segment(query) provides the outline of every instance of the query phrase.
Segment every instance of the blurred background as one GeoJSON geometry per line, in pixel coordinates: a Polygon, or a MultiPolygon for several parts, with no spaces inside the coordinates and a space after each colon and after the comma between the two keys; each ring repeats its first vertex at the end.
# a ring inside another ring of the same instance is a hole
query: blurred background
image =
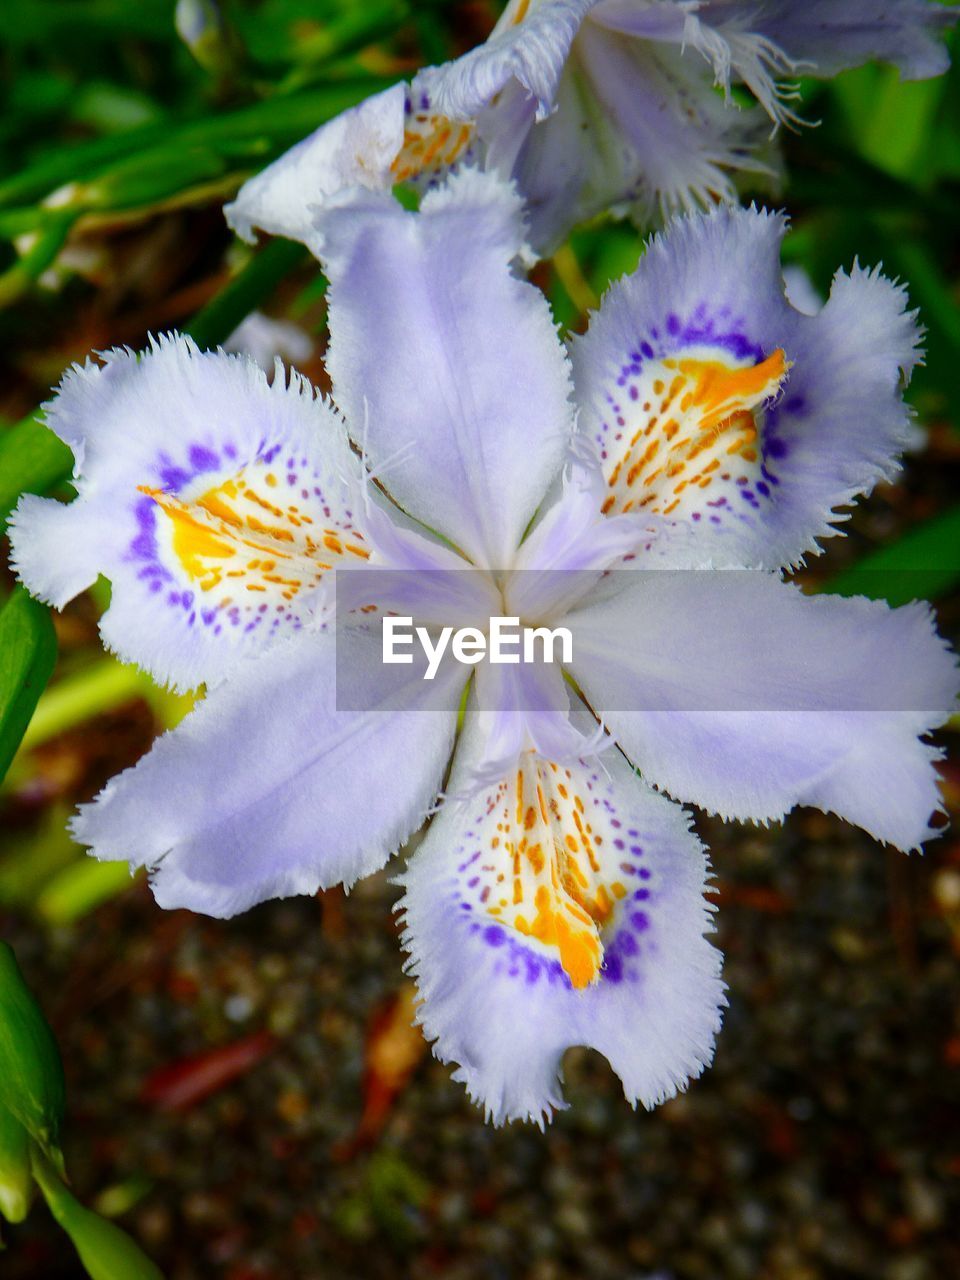
{"type": "MultiPolygon", "coordinates": [[[[67,817],[189,707],[103,654],[95,628],[106,590],[97,588],[56,616],[57,665],[0,792],[0,928],[55,1030],[65,1064],[68,1106],[63,1148],[75,1194],[129,1231],[171,1280],[383,1280],[402,1276],[529,1280],[815,1280],[819,1277],[937,1280],[960,1274],[960,1006],[960,828],[950,827],[922,859],[888,851],[838,820],[803,810],[769,831],[697,821],[712,853],[730,1003],[713,1070],[654,1114],[632,1113],[604,1060],[580,1049],[565,1060],[569,1108],[545,1134],[524,1126],[492,1130],[410,1027],[413,988],[403,979],[388,876],[373,877],[354,892],[268,904],[230,922],[160,911],[125,866],[89,862],[64,832],[67,817]]],[[[443,61],[483,40],[498,16],[494,0],[189,0],[14,0],[0,25],[0,515],[23,488],[69,496],[70,456],[36,425],[35,410],[72,360],[176,325],[207,346],[225,342],[252,311],[238,342],[276,346],[323,387],[324,281],[304,250],[283,240],[243,247],[227,232],[220,208],[244,179],[328,117],[426,63],[443,61]]],[[[943,634],[960,640],[960,204],[960,63],[945,78],[908,85],[878,66],[802,87],[802,114],[818,126],[785,136],[783,186],[760,195],[792,215],[785,256],[825,296],[834,270],[859,258],[905,280],[926,328],[927,359],[909,390],[928,441],[895,485],[881,486],[804,576],[810,588],[937,601],[943,634]]],[[[630,225],[607,221],[582,229],[535,273],[565,331],[580,330],[608,281],[636,265],[643,239],[630,225]]],[[[0,1272],[11,1280],[73,1280],[84,1271],[40,1202],[21,1226],[5,1227],[0,1272]]],[[[941,732],[946,807],[960,818],[960,724],[941,732]]]]}

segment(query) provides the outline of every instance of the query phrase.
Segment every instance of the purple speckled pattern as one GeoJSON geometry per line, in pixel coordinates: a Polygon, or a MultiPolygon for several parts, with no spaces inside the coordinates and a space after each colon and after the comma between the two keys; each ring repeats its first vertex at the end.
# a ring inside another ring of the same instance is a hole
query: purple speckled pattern
{"type": "Polygon", "coordinates": [[[277,372],[272,383],[252,360],[219,352],[201,352],[189,338],[173,334],[155,338],[144,353],[118,349],[68,372],[47,412],[52,429],[70,444],[79,460],[76,501],[55,514],[63,527],[57,538],[65,568],[57,573],[77,591],[99,573],[111,581],[111,602],[99,624],[109,649],[181,690],[219,682],[234,666],[272,641],[308,625],[323,625],[321,575],[362,539],[349,514],[362,502],[362,463],[352,452],[342,418],[298,374],[277,372]]]}
{"type": "MultiPolygon", "coordinates": [[[[643,948],[649,946],[656,901],[656,877],[645,854],[646,836],[636,827],[624,827],[611,783],[593,764],[581,761],[569,786],[578,788],[585,800],[585,819],[602,838],[601,881],[621,883],[625,891],[600,931],[605,958],[597,980],[601,983],[637,982],[641,977],[643,948]]],[[[492,824],[499,810],[497,793],[489,792],[479,801],[474,822],[467,828],[450,894],[462,928],[497,953],[494,973],[532,986],[542,981],[574,989],[557,956],[556,948],[525,937],[507,923],[496,921],[490,913],[498,874],[510,875],[512,857],[505,839],[491,849],[492,824]]],[[[555,814],[550,833],[555,845],[554,857],[562,861],[565,837],[576,838],[578,828],[557,823],[555,814]]]]}
{"type": "MultiPolygon", "coordinates": [[[[136,566],[136,577],[150,596],[161,598],[166,608],[176,614],[186,628],[201,627],[217,638],[227,629],[244,638],[264,629],[272,635],[301,630],[312,609],[311,590],[316,576],[307,555],[304,567],[284,563],[285,581],[279,584],[264,583],[267,591],[245,594],[225,581],[221,588],[206,591],[190,577],[173,552],[169,539],[161,537],[161,524],[168,519],[151,495],[138,495],[131,506],[137,530],[128,545],[125,558],[136,566]],[[308,590],[296,600],[271,586],[288,586],[299,577],[308,590]]],[[[252,459],[244,466],[237,443],[229,439],[219,444],[219,450],[204,442],[185,442],[177,457],[162,449],[147,471],[147,482],[187,502],[226,481],[244,477],[255,496],[258,490],[269,495],[277,518],[294,519],[295,529],[309,525],[357,539],[350,509],[332,510],[322,470],[306,456],[290,453],[290,445],[261,438],[252,459]],[[285,490],[296,503],[281,507],[276,494],[285,490]],[[201,477],[209,477],[207,486],[194,483],[201,477]]],[[[256,547],[245,555],[256,566],[256,547]]],[[[264,500],[259,497],[255,508],[259,513],[264,500]]],[[[270,541],[261,536],[261,546],[270,541]]]]}
{"type": "Polygon", "coordinates": [[[786,222],[782,215],[751,209],[719,208],[705,217],[680,219],[652,240],[634,273],[611,286],[586,332],[570,344],[582,432],[609,468],[646,425],[644,408],[657,412],[649,389],[654,363],[681,355],[715,357],[732,365],[757,366],[782,351],[786,365],[771,392],[747,407],[759,435],[732,468],[717,454],[729,475],[694,493],[704,473],[664,504],[657,496],[631,509],[645,532],[636,560],[650,552],[665,567],[794,567],[829,534],[842,509],[880,478],[894,473],[897,456],[911,439],[910,417],[902,398],[898,369],[907,375],[916,363],[918,331],[904,291],[871,270],[837,274],[827,303],[813,314],[795,309],[786,296],[780,257],[786,222]]]}
{"type": "MultiPolygon", "coordinates": [[[[733,360],[738,365],[758,365],[773,352],[752,338],[747,320],[727,306],[713,307],[702,299],[683,316],[672,311],[638,337],[610,373],[610,384],[602,392],[603,409],[592,437],[608,474],[647,420],[654,394],[650,387],[657,378],[670,379],[662,361],[690,355],[698,359],[733,360]]],[[[756,513],[773,500],[773,493],[780,483],[776,465],[790,452],[787,444],[776,432],[781,402],[769,401],[767,406],[755,410],[753,415],[758,431],[759,457],[757,465],[739,470],[726,459],[722,480],[728,492],[705,491],[696,506],[692,503],[689,488],[683,509],[674,516],[657,516],[675,527],[706,522],[717,527],[732,520],[753,527],[756,513]]],[[[789,414],[802,407],[802,398],[794,397],[783,405],[782,412],[789,414]]]]}
{"type": "MultiPolygon", "coordinates": [[[[622,1080],[627,1098],[650,1105],[670,1094],[709,1060],[722,1002],[719,955],[706,939],[711,913],[703,897],[708,869],[705,856],[681,809],[645,786],[616,751],[557,767],[534,755],[522,757],[511,801],[532,797],[529,786],[519,786],[519,773],[541,780],[540,808],[561,822],[551,826],[551,857],[569,872],[568,839],[592,831],[599,880],[616,891],[601,916],[602,964],[588,983],[572,981],[559,946],[533,938],[490,912],[501,873],[512,891],[514,855],[507,842],[518,830],[537,840],[519,853],[532,875],[539,874],[535,849],[546,848],[541,825],[518,819],[508,831],[503,818],[503,782],[465,793],[481,735],[469,708],[450,786],[459,798],[443,806],[403,876],[403,940],[422,1001],[418,1017],[440,1060],[458,1063],[456,1075],[495,1117],[540,1117],[563,1103],[558,1081],[563,1050],[570,1045],[588,1045],[606,1056],[622,1080]],[[554,806],[560,782],[567,788],[569,804],[554,806]]],[[[585,902],[594,882],[575,879],[585,902]]]]}

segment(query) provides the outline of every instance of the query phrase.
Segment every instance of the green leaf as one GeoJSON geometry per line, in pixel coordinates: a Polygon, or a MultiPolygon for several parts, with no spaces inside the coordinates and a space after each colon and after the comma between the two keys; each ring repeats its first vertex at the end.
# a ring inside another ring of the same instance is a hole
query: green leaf
{"type": "Polygon", "coordinates": [[[23,492],[42,494],[71,476],[74,460],[71,450],[33,415],[0,433],[0,522],[5,522],[23,492]]]}
{"type": "Polygon", "coordinates": [[[7,270],[0,274],[0,307],[5,307],[16,301],[31,288],[40,275],[51,265],[65,244],[71,228],[78,217],[77,211],[70,209],[57,212],[50,217],[42,228],[29,234],[30,244],[19,260],[7,270]]]}
{"type": "Polygon", "coordinates": [[[53,670],[57,651],[56,637],[48,609],[31,598],[19,585],[10,596],[0,612],[0,779],[4,775],[18,747],[41,694],[53,670]]]}
{"type": "Polygon", "coordinates": [[[68,1191],[41,1155],[34,1153],[33,1172],[53,1216],[73,1242],[81,1261],[91,1280],[163,1280],[162,1273],[127,1233],[84,1206],[68,1191]]]}
{"type": "Polygon", "coordinates": [[[14,954],[8,944],[0,942],[0,1104],[22,1125],[33,1140],[55,1161],[60,1162],[57,1141],[65,1104],[65,1090],[62,1063],[54,1036],[38,1004],[24,981],[14,954]]]}
{"type": "Polygon", "coordinates": [[[231,282],[197,314],[184,330],[203,348],[213,347],[225,341],[246,316],[270,296],[281,280],[308,258],[306,247],[288,240],[274,239],[253,257],[231,282]]]}
{"type": "Polygon", "coordinates": [[[960,579],[960,505],[915,527],[893,544],[874,551],[829,581],[824,589],[843,596],[863,595],[876,599],[885,599],[892,605],[900,605],[915,599],[934,599],[948,592],[960,579]]]}
{"type": "Polygon", "coordinates": [[[0,206],[7,207],[40,200],[56,191],[59,197],[54,208],[33,207],[31,216],[48,215],[67,209],[87,210],[92,190],[94,207],[101,208],[107,191],[120,207],[130,207],[138,190],[143,192],[146,173],[155,186],[165,171],[169,177],[167,189],[182,189],[193,176],[177,185],[177,170],[183,155],[195,154],[193,164],[213,162],[213,156],[253,159],[257,169],[327,120],[395,82],[395,78],[364,75],[329,82],[307,92],[278,96],[234,110],[133,128],[107,138],[70,146],[58,146],[56,152],[0,183],[0,206]]]}
{"type": "Polygon", "coordinates": [[[50,925],[64,925],[80,919],[98,906],[130,888],[134,880],[127,862],[100,862],[88,857],[81,857],[59,871],[46,883],[36,899],[35,910],[50,925]]]}

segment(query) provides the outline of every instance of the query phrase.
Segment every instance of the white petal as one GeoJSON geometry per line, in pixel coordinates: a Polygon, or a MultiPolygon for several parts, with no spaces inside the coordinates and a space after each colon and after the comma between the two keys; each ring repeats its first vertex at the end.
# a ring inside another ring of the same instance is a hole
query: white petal
{"type": "MultiPolygon", "coordinates": [[[[676,1093],[711,1060],[723,1000],[719,953],[704,939],[711,920],[703,897],[708,863],[683,811],[644,786],[614,752],[597,761],[560,770],[532,755],[523,756],[518,770],[469,800],[446,802],[403,876],[405,940],[422,999],[418,1017],[440,1060],[459,1064],[455,1076],[495,1122],[527,1118],[541,1124],[563,1104],[560,1089],[562,1052],[571,1045],[588,1044],[606,1056],[621,1079],[628,1101],[651,1107],[676,1093]],[[534,842],[561,841],[547,856],[562,876],[574,877],[579,889],[549,893],[550,871],[534,850],[534,842]],[[592,905],[600,924],[604,966],[596,972],[596,955],[578,898],[592,905]],[[524,895],[535,893],[542,888],[541,912],[524,895]],[[530,794],[520,793],[521,777],[530,794]]],[[[468,779],[482,744],[468,717],[467,740],[457,753],[451,787],[468,779]]]]}
{"type": "Polygon", "coordinates": [[[273,318],[258,311],[250,312],[224,343],[224,351],[250,356],[269,376],[273,374],[277,358],[294,367],[307,363],[314,352],[314,341],[306,330],[294,323],[273,318]]]}
{"type": "Polygon", "coordinates": [[[380,662],[379,641],[359,634],[351,651],[337,658],[334,635],[301,635],[244,664],[229,683],[213,691],[176,729],[162,737],[142,761],[112,780],[93,803],[82,807],[73,825],[74,834],[97,858],[148,866],[157,903],[166,908],[182,907],[220,917],[233,915],[269,898],[312,892],[342,882],[348,886],[380,866],[420,825],[434,801],[451,748],[464,678],[461,669],[443,668],[435,681],[427,685],[413,668],[387,668],[380,662]],[[362,689],[367,710],[348,710],[350,690],[362,689]]]}
{"type": "Polygon", "coordinates": [[[353,188],[388,189],[392,183],[391,167],[403,146],[405,87],[400,83],[368,99],[326,123],[242,186],[236,199],[223,209],[229,225],[246,240],[254,240],[254,228],[306,242],[312,231],[312,208],[337,194],[353,188]]]}
{"type": "Polygon", "coordinates": [[[51,500],[23,499],[10,524],[14,566],[31,592],[59,607],[103,573],[112,583],[112,601],[101,621],[102,639],[116,653],[180,688],[223,679],[235,663],[321,614],[329,588],[325,575],[334,562],[362,562],[370,552],[354,520],[363,501],[362,472],[339,418],[298,375],[276,377],[272,386],[250,359],[200,352],[187,338],[162,338],[138,359],[131,351],[108,352],[105,366],[74,367],[47,408],[47,423],[75,450],[78,498],[67,507],[51,500]]]}
{"type": "Polygon", "coordinates": [[[365,448],[372,470],[404,509],[448,538],[476,562],[496,568],[508,567],[525,529],[561,465],[573,426],[567,362],[542,293],[512,274],[511,264],[524,247],[521,204],[513,189],[494,175],[465,170],[425,198],[418,214],[406,213],[392,199],[371,197],[319,217],[316,249],[329,276],[331,344],[328,362],[336,399],[365,448]]]}
{"type": "Polygon", "coordinates": [[[617,595],[566,617],[573,634],[573,672],[591,705],[647,780],[679,798],[730,818],[778,819],[799,803],[829,810],[859,824],[877,838],[909,850],[931,836],[930,817],[941,805],[933,763],[938,754],[918,738],[950,717],[960,686],[955,658],[935,632],[929,606],[916,604],[892,610],[882,602],[826,596],[807,597],[774,575],[751,572],[625,572],[618,576],[627,583],[617,595]]]}

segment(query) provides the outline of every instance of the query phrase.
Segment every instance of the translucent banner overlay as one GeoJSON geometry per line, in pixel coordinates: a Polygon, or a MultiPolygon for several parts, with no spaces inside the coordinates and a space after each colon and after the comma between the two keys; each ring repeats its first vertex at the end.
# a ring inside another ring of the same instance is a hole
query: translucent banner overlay
{"type": "Polygon", "coordinates": [[[910,652],[927,626],[924,603],[893,613],[879,600],[888,592],[901,602],[911,597],[922,602],[933,575],[923,570],[872,573],[868,591],[874,600],[805,593],[756,570],[508,571],[496,574],[478,570],[390,570],[373,567],[339,571],[336,576],[337,707],[344,710],[390,710],[417,684],[417,710],[449,709],[450,698],[472,678],[476,701],[483,711],[565,711],[579,692],[599,717],[615,712],[754,713],[935,713],[923,671],[911,669],[910,652]]]}

